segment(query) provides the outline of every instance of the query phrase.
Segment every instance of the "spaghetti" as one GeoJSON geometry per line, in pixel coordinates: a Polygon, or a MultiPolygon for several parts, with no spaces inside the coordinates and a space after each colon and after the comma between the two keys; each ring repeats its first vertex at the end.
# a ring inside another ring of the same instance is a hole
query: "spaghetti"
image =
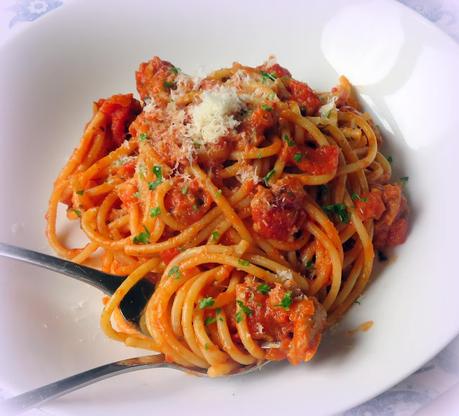
{"type": "Polygon", "coordinates": [[[105,302],[100,324],[107,336],[131,346],[161,351],[167,359],[185,366],[207,368],[209,376],[218,376],[264,360],[288,360],[294,364],[313,358],[325,328],[337,322],[363,292],[371,276],[375,250],[404,243],[408,227],[408,209],[401,182],[391,183],[391,164],[379,151],[383,139],[369,115],[363,112],[349,82],[343,76],[332,92],[316,93],[308,85],[292,78],[291,73],[271,59],[255,69],[236,63],[230,68],[220,69],[201,79],[190,78],[171,64],[156,57],[141,65],[135,76],[141,102],[128,93],[97,101],[80,143],[57,178],[49,203],[47,233],[51,247],[60,255],[81,264],[96,256],[105,272],[127,276],[120,288],[105,302]],[[157,286],[137,325],[124,319],[119,307],[125,293],[143,278],[152,279],[157,286]],[[59,202],[66,204],[68,219],[79,220],[89,242],[82,248],[68,248],[59,238],[55,228],[59,202]]]}

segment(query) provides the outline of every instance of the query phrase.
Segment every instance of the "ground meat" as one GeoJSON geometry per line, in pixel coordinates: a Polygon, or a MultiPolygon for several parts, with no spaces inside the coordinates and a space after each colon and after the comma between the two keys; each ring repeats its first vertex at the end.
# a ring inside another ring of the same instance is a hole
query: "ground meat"
{"type": "Polygon", "coordinates": [[[169,93],[171,88],[174,88],[174,81],[177,74],[177,70],[174,70],[174,66],[170,62],[164,61],[156,56],[149,61],[141,64],[136,72],[136,79],[137,89],[142,100],[149,98],[153,98],[158,105],[165,104],[169,101],[169,93]]]}
{"type": "MultiPolygon", "coordinates": [[[[278,360],[288,358],[292,364],[297,364],[307,359],[314,352],[325,326],[326,314],[322,307],[312,298],[308,298],[297,288],[291,291],[286,289],[281,284],[268,285],[264,284],[263,294],[259,289],[261,282],[252,277],[247,277],[244,281],[236,286],[236,297],[249,312],[246,316],[248,327],[253,338],[258,341],[279,343],[279,348],[268,349],[269,359],[278,360]]],[[[232,326],[236,325],[233,318],[232,326]]]]}
{"type": "Polygon", "coordinates": [[[315,149],[305,146],[293,146],[287,148],[287,161],[292,164],[296,165],[301,171],[309,175],[324,175],[336,172],[338,166],[340,150],[337,146],[327,145],[315,149]]]}
{"type": "Polygon", "coordinates": [[[120,146],[126,138],[129,128],[129,126],[141,111],[141,104],[135,99],[134,99],[132,94],[115,95],[107,99],[99,99],[96,104],[97,108],[107,117],[107,122],[105,127],[107,135],[107,146],[109,151],[120,146]]]}
{"type": "Polygon", "coordinates": [[[172,189],[166,194],[164,203],[167,210],[181,225],[185,226],[190,225],[202,218],[209,209],[212,203],[212,198],[199,184],[197,180],[193,180],[191,181],[176,181],[172,189]]]}
{"type": "Polygon", "coordinates": [[[291,79],[288,85],[288,89],[293,99],[298,102],[301,109],[306,112],[306,114],[310,116],[316,114],[321,105],[320,99],[308,85],[302,82],[291,79]]]}
{"type": "Polygon", "coordinates": [[[359,216],[364,220],[375,219],[374,238],[374,246],[378,249],[382,249],[404,243],[406,239],[408,231],[408,207],[406,198],[403,194],[402,186],[399,184],[387,184],[389,185],[379,186],[374,188],[368,193],[362,196],[355,204],[359,216]]]}
{"type": "Polygon", "coordinates": [[[270,189],[258,186],[257,191],[251,203],[252,216],[254,229],[260,236],[284,241],[292,241],[295,233],[299,231],[304,223],[306,218],[306,212],[304,211],[305,193],[301,182],[293,178],[284,178],[274,183],[270,189]]]}

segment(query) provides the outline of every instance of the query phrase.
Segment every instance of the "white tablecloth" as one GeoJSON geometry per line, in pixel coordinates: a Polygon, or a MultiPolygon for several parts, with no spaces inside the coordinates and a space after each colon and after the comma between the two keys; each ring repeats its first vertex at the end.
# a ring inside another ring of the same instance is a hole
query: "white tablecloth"
{"type": "MultiPolygon", "coordinates": [[[[420,369],[399,384],[375,398],[355,408],[346,412],[341,416],[411,416],[423,409],[424,416],[459,415],[459,399],[449,397],[446,406],[444,404],[447,396],[441,396],[459,383],[459,336],[454,341],[434,358],[420,369]],[[441,404],[443,400],[443,413],[440,412],[437,402],[441,404]]],[[[65,7],[66,0],[0,0],[0,43],[27,25],[49,12],[59,7],[65,7]]],[[[459,0],[399,0],[404,4],[423,15],[459,42],[459,0]]]]}

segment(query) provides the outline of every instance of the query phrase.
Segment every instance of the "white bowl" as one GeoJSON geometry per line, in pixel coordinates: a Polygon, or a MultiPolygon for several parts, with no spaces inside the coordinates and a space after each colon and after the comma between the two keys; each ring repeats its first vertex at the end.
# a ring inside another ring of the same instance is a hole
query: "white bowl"
{"type": "MultiPolygon", "coordinates": [[[[71,394],[46,406],[51,413],[62,415],[101,414],[119,415],[134,414],[210,414],[229,415],[251,412],[273,416],[293,411],[317,415],[341,411],[380,393],[415,370],[447,344],[459,330],[459,275],[457,267],[459,219],[458,164],[458,143],[459,49],[453,41],[397,2],[356,0],[319,2],[233,1],[112,1],[70,2],[31,25],[1,48],[0,76],[0,119],[2,151],[0,157],[0,240],[43,251],[49,251],[44,235],[44,215],[53,180],[78,141],[84,124],[90,116],[91,101],[117,93],[135,91],[134,72],[140,62],[158,54],[190,73],[229,65],[235,60],[251,65],[259,64],[271,53],[299,79],[305,80],[318,90],[332,87],[340,74],[346,74],[358,89],[362,99],[384,130],[386,141],[385,151],[393,156],[397,175],[411,177],[407,186],[413,216],[409,238],[371,284],[359,306],[355,305],[333,334],[329,334],[312,363],[294,368],[283,364],[274,364],[251,376],[216,380],[198,379],[168,370],[139,372],[108,380],[71,394]],[[369,319],[376,323],[370,331],[349,337],[346,331],[369,319]]],[[[102,308],[100,292],[69,279],[7,260],[0,259],[0,387],[18,393],[92,367],[140,353],[104,338],[97,323],[102,308]]]]}

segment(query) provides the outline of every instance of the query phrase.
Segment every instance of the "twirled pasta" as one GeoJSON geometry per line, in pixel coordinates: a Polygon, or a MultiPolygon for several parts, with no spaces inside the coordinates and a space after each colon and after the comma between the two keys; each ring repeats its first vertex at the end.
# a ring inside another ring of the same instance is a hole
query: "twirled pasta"
{"type": "Polygon", "coordinates": [[[235,63],[231,68],[219,70],[200,80],[194,80],[169,63],[156,58],[140,66],[136,78],[142,104],[129,95],[117,95],[94,104],[94,116],[85,129],[81,142],[56,180],[47,213],[49,242],[58,254],[80,264],[97,255],[104,271],[128,276],[120,287],[105,303],[100,323],[107,336],[131,346],[163,352],[167,359],[185,366],[207,368],[209,376],[218,376],[266,359],[287,359],[294,364],[313,358],[325,327],[337,322],[366,288],[374,264],[374,244],[378,249],[402,243],[406,239],[408,208],[400,183],[390,184],[391,165],[380,152],[381,136],[368,114],[362,112],[352,87],[344,77],[330,93],[316,93],[305,84],[293,79],[287,70],[271,60],[256,69],[235,63]],[[118,306],[129,289],[141,279],[152,279],[157,285],[138,325],[125,321],[118,306]],[[56,220],[59,201],[68,205],[68,219],[78,219],[89,241],[84,248],[67,248],[57,236],[56,220]]]}

